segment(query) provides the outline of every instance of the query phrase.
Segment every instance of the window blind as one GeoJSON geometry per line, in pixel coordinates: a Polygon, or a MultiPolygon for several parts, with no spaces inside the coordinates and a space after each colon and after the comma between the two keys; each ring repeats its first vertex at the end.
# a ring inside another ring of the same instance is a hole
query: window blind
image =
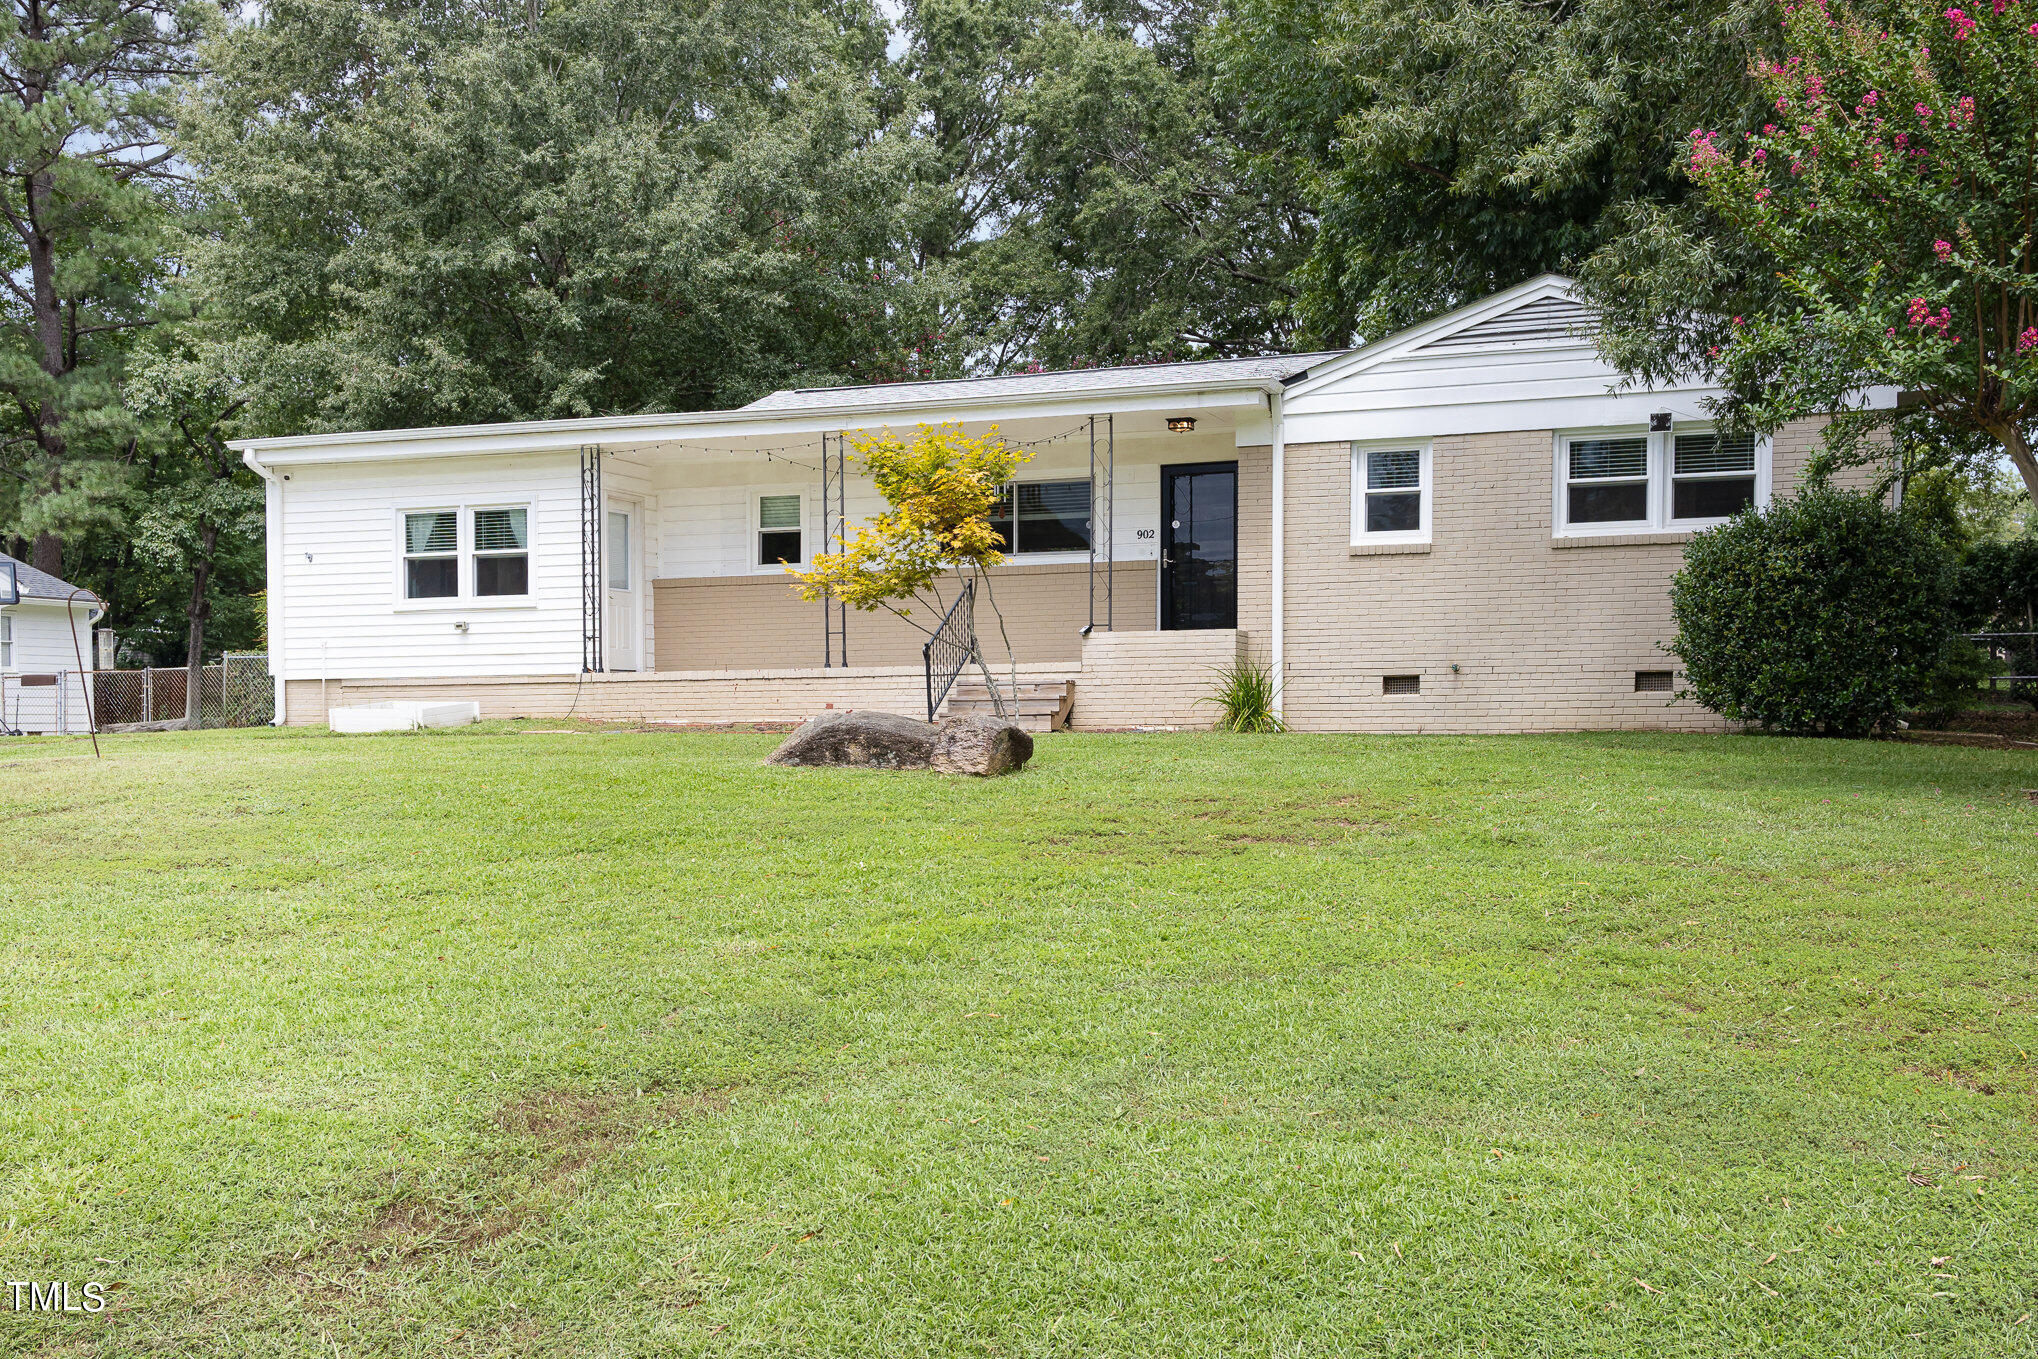
{"type": "Polygon", "coordinates": [[[762,530],[790,530],[800,528],[800,495],[763,495],[759,501],[759,523],[762,530]]]}
{"type": "Polygon", "coordinates": [[[455,552],[457,545],[457,520],[455,511],[442,511],[410,514],[406,516],[406,552],[411,555],[449,553],[455,552]]]}
{"type": "Polygon", "coordinates": [[[1648,443],[1645,437],[1626,438],[1574,439],[1569,443],[1569,477],[1575,479],[1622,478],[1643,478],[1647,476],[1648,458],[1648,443]]]}
{"type": "Polygon", "coordinates": [[[502,508],[498,509],[482,509],[474,511],[474,551],[479,552],[519,551],[527,547],[527,510],[523,508],[502,508]]]}
{"type": "Polygon", "coordinates": [[[1418,450],[1397,451],[1373,451],[1367,454],[1367,487],[1374,490],[1391,489],[1419,489],[1421,455],[1418,450]]]}
{"type": "Polygon", "coordinates": [[[1675,440],[1675,473],[1680,476],[1726,473],[1749,473],[1755,470],[1755,441],[1752,435],[1722,437],[1709,433],[1678,435],[1675,440]]]}

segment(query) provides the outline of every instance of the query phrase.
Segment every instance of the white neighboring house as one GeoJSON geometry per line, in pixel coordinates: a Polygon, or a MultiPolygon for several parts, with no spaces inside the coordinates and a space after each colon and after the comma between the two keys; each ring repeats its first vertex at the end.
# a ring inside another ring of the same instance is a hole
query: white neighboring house
{"type": "Polygon", "coordinates": [[[106,606],[97,596],[0,553],[0,734],[81,733],[90,730],[90,671],[80,674],[79,659],[91,665],[94,624],[106,614],[106,606]],[[9,591],[10,568],[15,589],[9,591]]]}

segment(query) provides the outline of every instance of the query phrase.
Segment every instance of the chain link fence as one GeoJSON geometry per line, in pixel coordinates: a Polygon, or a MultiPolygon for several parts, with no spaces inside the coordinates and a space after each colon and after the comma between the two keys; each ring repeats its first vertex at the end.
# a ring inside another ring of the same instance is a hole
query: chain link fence
{"type": "MultiPolygon", "coordinates": [[[[93,687],[97,722],[102,729],[118,725],[179,721],[187,716],[189,673],[185,668],[150,668],[134,670],[104,670],[95,672],[93,687]]],[[[226,655],[220,664],[202,667],[199,693],[200,723],[207,728],[260,726],[274,721],[274,691],[265,653],[235,653],[226,655]]]]}

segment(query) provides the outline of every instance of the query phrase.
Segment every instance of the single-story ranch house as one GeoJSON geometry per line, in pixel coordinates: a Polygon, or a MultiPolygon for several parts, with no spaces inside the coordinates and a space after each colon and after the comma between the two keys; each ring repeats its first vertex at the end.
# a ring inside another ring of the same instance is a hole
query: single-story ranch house
{"type": "MultiPolygon", "coordinates": [[[[924,710],[921,634],[898,619],[800,600],[784,572],[880,505],[843,435],[950,422],[1001,434],[1032,449],[1002,509],[1010,559],[992,577],[1023,680],[1073,688],[1072,727],[1209,726],[1215,671],[1243,651],[1276,667],[1286,721],[1304,731],[1430,732],[1719,727],[1719,718],[1675,698],[1668,585],[1691,533],[1793,484],[1818,433],[1810,423],[1758,441],[1715,438],[1702,386],[1628,390],[1595,353],[1592,315],[1562,277],[1545,276],[1367,346],[1343,352],[777,392],[736,410],[247,440],[236,447],[267,483],[269,638],[280,722],[320,723],[330,705],[441,697],[479,700],[483,714],[708,722],[800,719],[829,706],[924,710]]],[[[977,620],[993,670],[1004,669],[997,628],[980,600],[977,620]]]]}

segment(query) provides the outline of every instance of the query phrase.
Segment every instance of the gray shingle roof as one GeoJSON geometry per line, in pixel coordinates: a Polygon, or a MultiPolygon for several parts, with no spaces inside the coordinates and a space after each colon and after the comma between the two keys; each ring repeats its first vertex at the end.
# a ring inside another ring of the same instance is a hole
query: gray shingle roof
{"type": "MultiPolygon", "coordinates": [[[[19,592],[22,598],[37,598],[65,600],[71,597],[76,587],[5,554],[0,554],[0,563],[11,562],[15,564],[19,592]]],[[[88,591],[81,599],[97,600],[97,596],[88,591]]]]}
{"type": "Polygon", "coordinates": [[[1266,382],[1296,375],[1342,351],[1035,373],[962,379],[797,389],[777,391],[742,408],[753,413],[818,409],[906,407],[960,400],[980,400],[1132,390],[1158,385],[1192,387],[1201,384],[1232,386],[1266,382]]]}

